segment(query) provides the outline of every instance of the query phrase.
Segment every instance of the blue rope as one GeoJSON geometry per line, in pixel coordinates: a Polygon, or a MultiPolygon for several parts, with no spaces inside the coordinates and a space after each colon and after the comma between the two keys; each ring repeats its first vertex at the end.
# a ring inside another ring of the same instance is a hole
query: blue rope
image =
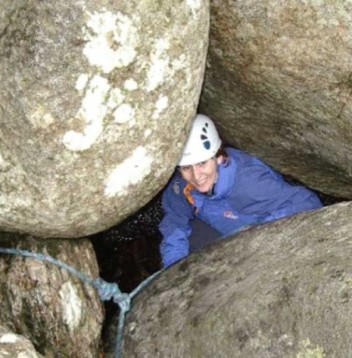
{"type": "Polygon", "coordinates": [[[155,273],[146,279],[129,294],[121,292],[117,284],[107,282],[99,277],[95,279],[93,279],[61,261],[50,256],[32,252],[27,250],[4,248],[0,247],[0,253],[28,257],[49,262],[59,267],[64,269],[80,279],[82,281],[94,287],[97,291],[101,300],[106,301],[113,300],[113,302],[119,305],[120,309],[116,343],[115,358],[120,358],[122,353],[122,347],[123,331],[126,313],[130,310],[131,302],[132,298],[151,282],[162,270],[155,273]]]}

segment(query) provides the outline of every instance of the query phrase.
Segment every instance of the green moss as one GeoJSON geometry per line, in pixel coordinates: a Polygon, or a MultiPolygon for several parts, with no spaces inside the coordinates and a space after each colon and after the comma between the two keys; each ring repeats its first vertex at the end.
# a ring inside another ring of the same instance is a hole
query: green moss
{"type": "Polygon", "coordinates": [[[324,358],[325,356],[324,349],[321,347],[317,345],[314,347],[311,343],[309,339],[308,338],[302,342],[303,347],[301,351],[297,353],[296,358],[324,358]]]}

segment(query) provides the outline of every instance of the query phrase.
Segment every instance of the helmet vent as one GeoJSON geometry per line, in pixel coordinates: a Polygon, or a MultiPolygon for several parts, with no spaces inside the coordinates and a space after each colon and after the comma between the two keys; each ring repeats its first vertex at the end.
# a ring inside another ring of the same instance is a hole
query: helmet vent
{"type": "MultiPolygon", "coordinates": [[[[208,150],[210,149],[211,145],[210,141],[209,141],[207,136],[203,134],[202,133],[200,137],[203,143],[204,148],[208,150]]],[[[205,123],[205,127],[203,127],[202,130],[204,133],[207,133],[207,129],[206,127],[208,127],[208,123],[205,123]]]]}

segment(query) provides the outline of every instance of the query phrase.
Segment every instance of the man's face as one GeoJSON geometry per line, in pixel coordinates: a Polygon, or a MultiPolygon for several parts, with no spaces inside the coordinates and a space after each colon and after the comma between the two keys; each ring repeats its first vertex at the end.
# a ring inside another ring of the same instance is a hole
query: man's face
{"type": "Polygon", "coordinates": [[[217,167],[218,161],[215,157],[206,161],[195,164],[194,165],[180,166],[179,170],[182,176],[187,182],[191,184],[200,192],[205,193],[211,190],[216,181],[217,177],[217,167]]]}

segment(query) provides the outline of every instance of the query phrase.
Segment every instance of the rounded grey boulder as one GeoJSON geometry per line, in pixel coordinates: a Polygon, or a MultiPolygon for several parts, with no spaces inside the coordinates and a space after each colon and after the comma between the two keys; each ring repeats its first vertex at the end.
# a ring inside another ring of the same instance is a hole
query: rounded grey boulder
{"type": "Polygon", "coordinates": [[[226,357],[230,358],[275,357],[347,357],[352,350],[351,327],[352,308],[351,300],[352,264],[350,257],[352,245],[352,202],[345,202],[311,212],[303,213],[268,224],[259,226],[217,243],[203,251],[192,255],[167,269],[136,298],[127,320],[124,343],[124,357],[185,357],[226,357]]]}
{"type": "Polygon", "coordinates": [[[352,3],[348,1],[281,1],[271,0],[263,2],[252,0],[241,0],[236,2],[211,1],[211,22],[208,64],[200,108],[202,112],[214,118],[225,140],[235,146],[257,155],[278,170],[299,180],[312,188],[337,197],[352,198],[352,121],[352,59],[351,54],[352,32],[352,3]]]}
{"type": "Polygon", "coordinates": [[[190,122],[195,113],[202,84],[208,40],[209,12],[208,2],[196,0],[183,2],[168,0],[162,2],[133,0],[113,2],[84,0],[69,2],[5,0],[0,4],[0,51],[2,55],[0,66],[0,199],[0,230],[23,232],[40,237],[80,237],[104,230],[118,223],[144,205],[166,184],[180,155],[190,122]]]}

